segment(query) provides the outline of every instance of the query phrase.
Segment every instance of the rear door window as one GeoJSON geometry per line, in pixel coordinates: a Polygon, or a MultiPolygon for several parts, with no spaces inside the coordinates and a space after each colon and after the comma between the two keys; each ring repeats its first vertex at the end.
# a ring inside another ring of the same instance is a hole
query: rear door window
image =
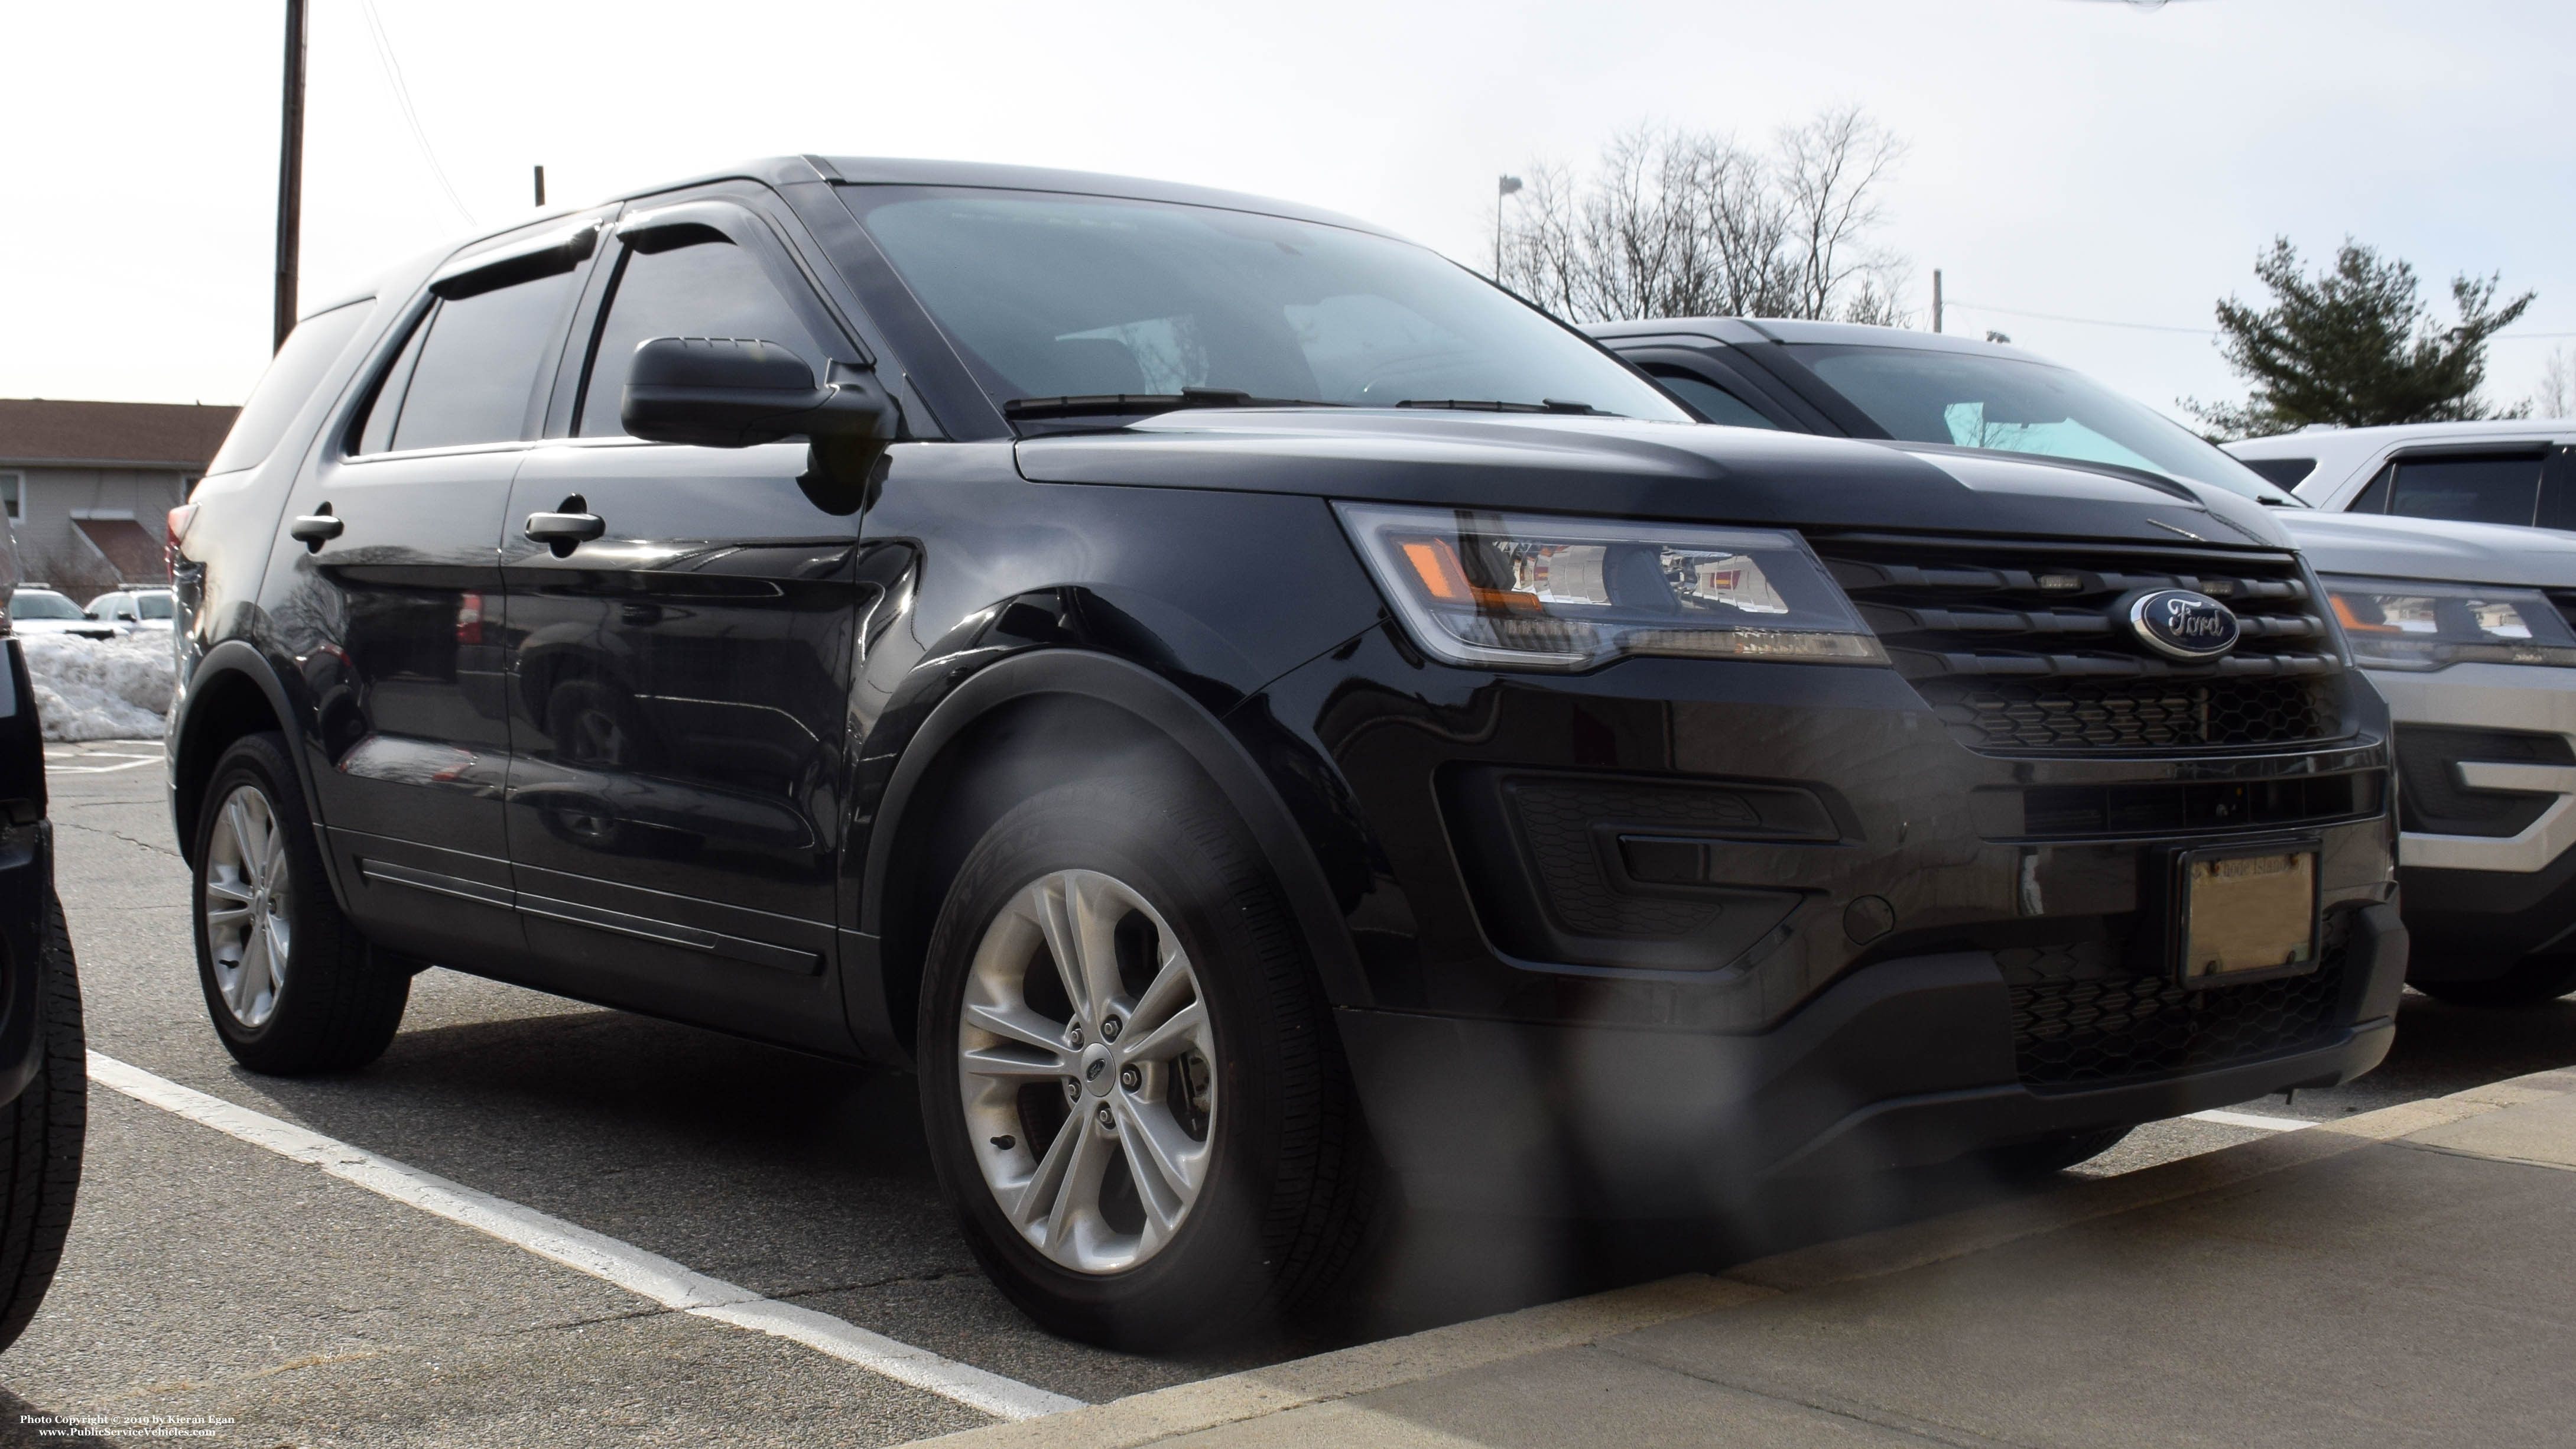
{"type": "Polygon", "coordinates": [[[2390,465],[2386,511],[2397,516],[2530,526],[2534,522],[2544,461],[2538,451],[2501,455],[2462,455],[2400,456],[2390,465]]]}
{"type": "Polygon", "coordinates": [[[573,294],[576,273],[565,272],[464,297],[438,299],[421,318],[393,366],[385,374],[358,435],[357,452],[413,450],[519,440],[528,436],[535,382],[573,294]]]}
{"type": "Polygon", "coordinates": [[[1778,425],[1728,390],[1692,371],[1667,363],[1646,368],[1657,382],[1697,413],[1702,421],[1720,425],[1776,429],[1778,425]]]}

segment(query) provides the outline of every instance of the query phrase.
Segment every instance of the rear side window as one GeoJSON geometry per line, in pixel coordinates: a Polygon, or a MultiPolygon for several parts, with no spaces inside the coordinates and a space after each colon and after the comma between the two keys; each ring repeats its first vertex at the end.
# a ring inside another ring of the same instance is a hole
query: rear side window
{"type": "Polygon", "coordinates": [[[370,298],[317,314],[297,324],[262,376],[207,471],[222,473],[255,466],[267,457],[372,308],[370,298]]]}
{"type": "Polygon", "coordinates": [[[2243,458],[2239,460],[2257,474],[2284,489],[2294,489],[2314,471],[2317,461],[2313,458],[2243,458]]]}
{"type": "Polygon", "coordinates": [[[1647,369],[1657,382],[1697,413],[1703,421],[1721,425],[1776,429],[1776,424],[1728,391],[1693,373],[1677,367],[1659,366],[1647,369]]]}
{"type": "Polygon", "coordinates": [[[649,252],[630,248],[623,257],[607,308],[596,334],[575,431],[578,436],[619,436],[621,397],[628,366],[638,345],[650,339],[667,336],[757,339],[778,343],[801,358],[820,375],[828,356],[785,297],[772,285],[757,259],[710,229],[693,243],[649,252]]]}
{"type": "Polygon", "coordinates": [[[2543,461],[2539,454],[2526,455],[2401,457],[2390,466],[2386,512],[2399,516],[2528,526],[2534,522],[2543,461]]]}
{"type": "Polygon", "coordinates": [[[359,431],[355,452],[400,451],[518,440],[526,437],[534,386],[556,328],[572,297],[576,273],[561,273],[460,298],[440,298],[420,319],[393,366],[385,372],[359,431]]]}

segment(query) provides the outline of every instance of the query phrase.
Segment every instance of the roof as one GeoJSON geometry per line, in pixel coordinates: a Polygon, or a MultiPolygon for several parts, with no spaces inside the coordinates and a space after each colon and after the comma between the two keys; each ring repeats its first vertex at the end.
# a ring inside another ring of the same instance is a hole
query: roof
{"type": "Polygon", "coordinates": [[[2349,428],[2313,425],[2291,432],[2241,440],[2225,445],[2230,452],[2246,457],[2278,457],[2307,456],[2323,449],[2339,452],[2367,451],[2390,443],[2515,441],[2552,439],[2576,433],[2576,420],[2523,418],[2438,422],[2349,428]]]}
{"type": "Polygon", "coordinates": [[[157,464],[200,469],[214,456],[241,409],[236,407],[39,399],[0,399],[0,462],[36,463],[157,464]]]}
{"type": "Polygon", "coordinates": [[[1603,340],[1649,337],[1701,335],[1738,345],[1766,339],[1783,343],[1863,345],[2004,357],[2036,362],[2045,360],[2016,347],[1958,334],[1934,333],[1898,327],[1829,321],[1748,317],[1687,317],[1584,324],[1579,330],[1603,340]]]}

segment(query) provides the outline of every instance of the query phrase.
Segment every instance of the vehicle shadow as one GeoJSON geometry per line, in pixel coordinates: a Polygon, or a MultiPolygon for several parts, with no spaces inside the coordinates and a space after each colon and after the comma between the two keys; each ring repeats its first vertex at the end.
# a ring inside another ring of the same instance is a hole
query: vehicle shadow
{"type": "Polygon", "coordinates": [[[1226,1341],[1140,1359],[1053,1340],[1022,1319],[984,1282],[937,1192],[909,1074],[838,1063],[611,1010],[577,1010],[406,1030],[376,1065],[348,1077],[290,1080],[239,1075],[240,1084],[321,1132],[664,1254],[700,1271],[858,1321],[880,1332],[1086,1398],[1102,1398],[1681,1272],[1714,1270],[1770,1252],[1919,1218],[2030,1189],[1974,1171],[1922,1172],[1785,1184],[1749,1198],[1721,1219],[1585,1225],[1541,1218],[1398,1212],[1367,1258],[1359,1281],[1327,1323],[1244,1324],[1226,1341]]]}

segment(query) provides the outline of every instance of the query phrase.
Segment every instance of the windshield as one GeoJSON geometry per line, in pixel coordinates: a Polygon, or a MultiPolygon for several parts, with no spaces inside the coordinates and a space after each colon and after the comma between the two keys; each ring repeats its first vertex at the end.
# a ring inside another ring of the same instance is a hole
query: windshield
{"type": "Polygon", "coordinates": [[[1215,208],[1024,192],[867,187],[842,192],[897,271],[995,400],[1219,390],[1272,399],[1377,407],[1414,403],[1581,404],[1599,412],[1678,422],[1688,419],[1649,384],[1575,334],[1437,254],[1410,244],[1350,229],[1215,208]]]}
{"type": "Polygon", "coordinates": [[[10,601],[10,612],[19,619],[79,620],[85,617],[79,607],[63,596],[47,592],[19,591],[10,601]]]}
{"type": "Polygon", "coordinates": [[[1895,347],[1801,344],[1787,348],[1823,381],[1896,439],[2034,454],[2120,465],[2216,487],[2267,502],[2299,505],[2283,490],[2180,425],[2065,368],[2016,358],[1895,347]]]}

